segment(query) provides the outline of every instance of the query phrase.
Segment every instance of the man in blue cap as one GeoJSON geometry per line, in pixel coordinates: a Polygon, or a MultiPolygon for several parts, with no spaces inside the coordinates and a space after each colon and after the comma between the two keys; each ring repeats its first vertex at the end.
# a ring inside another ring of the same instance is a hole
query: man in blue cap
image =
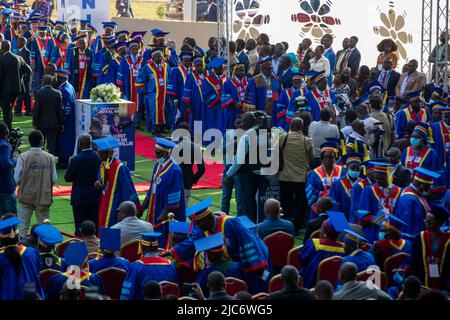
{"type": "MultiPolygon", "coordinates": [[[[167,48],[166,43],[166,36],[170,33],[156,28],[154,28],[150,30],[150,31],[152,35],[152,38],[148,46],[152,48],[161,49],[163,58],[168,64],[170,60],[170,55],[171,53],[169,48],[167,48]]],[[[143,55],[144,64],[146,64],[152,57],[152,49],[145,51],[143,55]]]]}
{"type": "Polygon", "coordinates": [[[311,107],[311,114],[314,121],[320,121],[320,111],[328,107],[334,114],[334,105],[336,102],[336,98],[333,92],[328,89],[327,86],[328,85],[327,78],[324,71],[321,72],[317,72],[311,79],[314,84],[315,84],[315,88],[309,91],[305,95],[307,105],[311,107]]]}
{"type": "Polygon", "coordinates": [[[60,69],[55,72],[54,84],[61,93],[62,97],[62,101],[64,108],[64,131],[58,135],[56,147],[56,155],[59,159],[58,164],[58,169],[66,169],[68,165],[69,159],[73,154],[76,142],[75,119],[75,106],[76,92],[72,85],[68,82],[69,72],[63,69],[60,69]]]}
{"type": "Polygon", "coordinates": [[[431,121],[430,116],[427,110],[423,106],[423,102],[422,95],[421,91],[416,91],[407,95],[409,101],[409,105],[398,112],[395,117],[395,121],[396,139],[402,138],[405,134],[405,129],[408,121],[421,122],[427,123],[430,119],[431,121]]]}
{"type": "Polygon", "coordinates": [[[57,256],[54,252],[55,245],[61,243],[63,239],[61,232],[53,226],[47,223],[43,223],[36,226],[33,230],[37,237],[37,242],[40,253],[41,264],[40,265],[40,271],[48,269],[56,270],[61,272],[65,272],[67,267],[64,259],[57,256]]]}
{"type": "Polygon", "coordinates": [[[438,157],[439,161],[441,167],[444,168],[443,179],[446,183],[448,189],[450,186],[450,107],[446,106],[441,108],[443,120],[436,123],[431,124],[430,129],[430,142],[431,146],[436,153],[438,157]]]}
{"type": "Polygon", "coordinates": [[[84,242],[73,242],[75,243],[70,243],[64,253],[64,257],[68,268],[66,272],[57,274],[50,278],[46,288],[46,300],[59,300],[65,284],[70,287],[78,289],[82,286],[87,288],[96,287],[99,294],[104,294],[105,291],[102,278],[94,273],[90,273],[87,259],[88,257],[88,250],[84,242]]]}
{"type": "Polygon", "coordinates": [[[394,214],[401,192],[400,188],[392,184],[390,176],[390,171],[391,165],[387,163],[376,162],[372,162],[374,177],[376,183],[365,188],[363,190],[361,194],[357,211],[362,226],[363,226],[366,237],[371,244],[378,239],[378,232],[379,228],[377,224],[379,219],[382,220],[388,215],[394,214]]]}
{"type": "Polygon", "coordinates": [[[105,45],[104,41],[104,37],[113,36],[117,26],[117,22],[102,22],[104,33],[100,35],[98,35],[94,41],[92,49],[94,57],[98,53],[102,50],[105,45]]]}
{"type": "Polygon", "coordinates": [[[40,265],[40,259],[38,250],[19,244],[19,235],[18,226],[22,221],[13,214],[6,214],[0,222],[0,300],[24,300],[24,284],[28,283],[33,285],[36,293],[43,299],[45,298],[44,293],[40,285],[39,277],[40,265]]]}
{"type": "Polygon", "coordinates": [[[109,76],[108,69],[110,61],[114,58],[115,54],[114,48],[117,42],[115,35],[110,35],[112,36],[107,36],[103,37],[104,43],[103,48],[94,55],[94,76],[97,85],[109,83],[116,83],[111,81],[111,76],[109,76]]]}
{"type": "Polygon", "coordinates": [[[120,251],[121,245],[121,229],[100,228],[100,248],[102,256],[92,259],[88,263],[90,272],[94,273],[98,273],[98,272],[108,268],[116,268],[127,272],[130,264],[128,260],[121,257],[116,256],[115,252],[120,251]]]}
{"type": "Polygon", "coordinates": [[[69,34],[64,30],[60,30],[54,38],[56,43],[55,47],[53,48],[51,53],[50,55],[49,62],[54,64],[58,69],[63,69],[66,59],[67,51],[69,47],[71,40],[69,34]]]}
{"type": "Polygon", "coordinates": [[[120,300],[143,300],[143,288],[146,283],[151,280],[159,282],[163,281],[167,281],[178,284],[179,279],[173,262],[165,258],[158,256],[158,250],[159,244],[158,240],[162,233],[153,232],[151,233],[141,233],[140,248],[142,255],[141,259],[132,263],[131,264],[128,272],[123,284],[120,300]]]}
{"type": "Polygon", "coordinates": [[[402,231],[407,225],[405,222],[393,215],[388,215],[385,220],[381,221],[379,240],[374,242],[372,249],[372,253],[375,259],[375,261],[380,268],[384,268],[384,264],[385,260],[395,254],[403,252],[410,254],[412,249],[411,246],[411,242],[407,239],[402,238],[402,231]]]}
{"type": "Polygon", "coordinates": [[[426,228],[424,223],[427,213],[430,212],[430,207],[427,198],[429,195],[431,186],[435,180],[441,176],[437,173],[420,167],[417,167],[414,171],[413,181],[409,186],[404,189],[398,200],[395,210],[395,215],[408,225],[403,228],[403,232],[412,236],[416,236],[426,228]]]}
{"type": "Polygon", "coordinates": [[[141,67],[136,82],[136,87],[137,93],[143,93],[145,96],[145,103],[146,125],[147,130],[152,132],[154,136],[158,136],[162,133],[167,133],[166,126],[168,122],[167,115],[170,115],[168,104],[167,94],[170,77],[170,68],[163,58],[163,53],[162,49],[156,48],[152,50],[152,58],[145,65],[141,67]]]}
{"type": "Polygon", "coordinates": [[[131,201],[135,203],[136,207],[140,208],[140,202],[128,168],[114,155],[114,150],[120,147],[119,143],[112,137],[98,139],[93,142],[97,149],[102,162],[99,175],[100,179],[95,184],[96,188],[101,191],[98,220],[98,227],[110,227],[118,222],[117,210],[123,201],[131,201]]]}
{"type": "Polygon", "coordinates": [[[93,66],[92,68],[93,55],[92,51],[87,46],[86,40],[87,34],[79,34],[74,39],[76,45],[67,52],[66,60],[63,68],[67,70],[71,73],[69,80],[77,94],[77,99],[87,99],[90,97],[90,93],[93,83],[93,66]]]}
{"type": "Polygon", "coordinates": [[[345,230],[345,235],[343,240],[344,244],[344,250],[346,255],[341,263],[343,264],[347,262],[353,262],[357,267],[359,272],[367,270],[370,266],[374,266],[375,262],[374,258],[372,254],[362,249],[362,248],[368,241],[367,239],[353,231],[349,230],[345,230]]]}
{"type": "Polygon", "coordinates": [[[38,27],[38,36],[32,40],[31,40],[30,44],[31,58],[31,65],[33,72],[33,87],[35,91],[40,89],[41,83],[41,79],[44,74],[44,69],[48,62],[49,61],[45,58],[46,50],[49,40],[47,36],[48,27],[38,27]]]}
{"type": "MultiPolygon", "coordinates": [[[[154,226],[159,223],[168,220],[168,214],[173,212],[175,221],[186,221],[184,195],[184,187],[182,170],[170,154],[176,144],[164,138],[156,138],[155,155],[157,163],[153,171],[149,189],[142,205],[140,216],[148,208],[148,214],[146,220],[154,226]]],[[[158,230],[164,235],[159,239],[160,247],[166,248],[168,233],[168,224],[163,224],[158,230]]]]}
{"type": "Polygon", "coordinates": [[[350,202],[349,221],[352,223],[359,223],[360,217],[357,211],[359,207],[359,202],[362,192],[364,188],[374,183],[375,183],[373,168],[373,166],[370,161],[361,163],[362,174],[361,172],[361,177],[357,183],[355,183],[350,193],[350,202]]]}
{"type": "Polygon", "coordinates": [[[285,88],[281,93],[277,105],[277,125],[282,128],[287,132],[295,113],[299,110],[299,106],[298,101],[305,95],[306,91],[302,86],[305,79],[305,74],[301,72],[297,72],[292,75],[293,86],[289,88],[285,88]]]}

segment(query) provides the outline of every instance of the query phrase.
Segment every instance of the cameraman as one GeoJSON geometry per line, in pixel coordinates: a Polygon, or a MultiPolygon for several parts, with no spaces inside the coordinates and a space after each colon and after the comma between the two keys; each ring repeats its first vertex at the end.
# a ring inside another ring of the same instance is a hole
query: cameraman
{"type": "Polygon", "coordinates": [[[16,160],[13,155],[13,150],[8,140],[9,136],[9,129],[5,123],[0,123],[0,193],[0,218],[7,213],[12,213],[17,214],[16,204],[17,204],[15,193],[16,185],[14,179],[14,169],[16,165],[16,160]]]}
{"type": "Polygon", "coordinates": [[[261,166],[258,158],[257,164],[250,164],[250,152],[251,143],[255,143],[258,144],[259,138],[259,127],[255,113],[251,112],[245,112],[241,118],[241,128],[246,131],[241,137],[238,143],[236,156],[233,163],[227,172],[223,183],[227,186],[232,185],[235,175],[239,175],[242,204],[242,210],[252,221],[256,222],[257,210],[257,205],[256,196],[262,177],[260,174],[261,166]],[[252,141],[252,137],[256,137],[256,141],[252,141]]]}
{"type": "Polygon", "coordinates": [[[379,137],[377,138],[382,140],[382,150],[378,150],[377,156],[383,157],[386,153],[388,148],[392,143],[393,123],[390,119],[388,115],[382,111],[383,105],[382,97],[378,94],[374,94],[369,96],[369,101],[371,109],[371,117],[375,119],[378,123],[382,123],[382,129],[378,131],[379,137]]]}

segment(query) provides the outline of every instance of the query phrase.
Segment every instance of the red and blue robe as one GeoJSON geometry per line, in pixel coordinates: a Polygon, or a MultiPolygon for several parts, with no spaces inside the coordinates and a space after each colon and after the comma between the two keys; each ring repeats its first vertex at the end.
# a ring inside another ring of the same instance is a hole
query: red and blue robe
{"type": "Polygon", "coordinates": [[[118,159],[114,159],[107,169],[105,162],[102,163],[100,169],[100,177],[104,185],[106,185],[100,196],[98,221],[99,225],[98,230],[102,227],[110,227],[114,225],[118,222],[117,209],[123,201],[133,201],[139,209],[140,205],[139,199],[132,180],[130,174],[129,168],[118,159]]]}
{"type": "Polygon", "coordinates": [[[353,183],[346,174],[345,176],[333,181],[330,188],[329,196],[334,202],[333,206],[333,210],[344,213],[347,219],[351,218],[350,217],[351,201],[351,192],[354,186],[358,181],[356,179],[353,183]]]}
{"type": "Polygon", "coordinates": [[[50,269],[62,272],[65,272],[67,268],[66,264],[64,259],[52,253],[40,253],[40,262],[41,260],[40,267],[40,271],[50,269]]]}
{"type": "MultiPolygon", "coordinates": [[[[45,289],[46,291],[46,300],[59,300],[66,282],[72,280],[75,287],[76,277],[73,272],[67,272],[54,275],[49,280],[45,289]]],[[[98,291],[98,294],[102,295],[105,294],[104,284],[102,278],[94,273],[88,272],[90,271],[83,270],[79,276],[80,287],[97,287],[98,291]]]]}
{"type": "Polygon", "coordinates": [[[119,68],[118,70],[116,84],[123,87],[124,100],[125,99],[129,101],[134,102],[136,110],[137,111],[142,109],[144,103],[143,94],[137,92],[136,82],[143,60],[141,55],[138,55],[134,61],[131,55],[127,55],[125,58],[121,59],[119,68]]]}
{"type": "Polygon", "coordinates": [[[187,68],[181,64],[176,67],[172,68],[171,72],[170,85],[170,90],[168,90],[168,94],[173,97],[172,102],[172,113],[173,117],[172,122],[174,125],[176,122],[176,116],[178,111],[182,120],[180,120],[184,122],[186,118],[186,110],[181,109],[181,101],[186,80],[188,75],[192,70],[187,68]],[[178,110],[174,101],[177,100],[178,104],[178,110]]]}
{"type": "Polygon", "coordinates": [[[440,122],[434,123],[430,126],[431,136],[431,146],[438,156],[440,167],[444,169],[443,174],[442,180],[444,181],[444,185],[448,188],[450,188],[450,131],[446,126],[445,122],[441,121],[440,122]]]}
{"type": "Polygon", "coordinates": [[[406,253],[411,254],[412,246],[411,241],[404,239],[401,238],[397,239],[390,239],[380,240],[375,242],[372,248],[372,252],[374,257],[377,264],[382,268],[384,267],[384,263],[386,259],[398,253],[406,253]]]}
{"type": "Polygon", "coordinates": [[[60,44],[53,48],[53,49],[50,56],[50,63],[54,63],[58,70],[59,69],[64,69],[65,65],[66,57],[67,53],[67,49],[64,49],[60,44]]]}
{"type": "Polygon", "coordinates": [[[413,146],[409,146],[403,151],[401,159],[401,164],[412,172],[415,168],[420,167],[431,171],[438,172],[442,169],[439,164],[439,158],[435,151],[431,148],[426,146],[422,148],[421,152],[416,154],[413,146]]]}
{"type": "Polygon", "coordinates": [[[223,133],[227,129],[235,129],[234,123],[237,116],[241,114],[242,107],[244,103],[245,99],[245,95],[246,89],[248,85],[248,79],[244,76],[241,80],[236,77],[234,76],[226,80],[223,87],[221,104],[222,110],[220,123],[222,124],[223,133]]]}
{"type": "Polygon", "coordinates": [[[325,238],[323,239],[315,238],[313,239],[308,239],[300,250],[299,255],[299,259],[302,267],[299,271],[299,273],[302,277],[304,281],[304,287],[309,289],[315,286],[317,279],[317,273],[320,262],[325,259],[334,256],[338,256],[345,257],[344,244],[336,240],[325,238]]]}
{"type": "Polygon", "coordinates": [[[311,109],[311,115],[314,121],[320,121],[320,111],[326,108],[332,109],[333,104],[337,102],[335,95],[331,90],[325,89],[323,93],[321,93],[315,88],[312,90],[308,91],[305,95],[306,100],[308,105],[311,109]]]}
{"type": "Polygon", "coordinates": [[[45,57],[46,53],[46,49],[49,41],[48,38],[44,39],[37,37],[31,41],[30,45],[31,57],[31,61],[35,66],[33,73],[33,89],[38,91],[41,87],[41,79],[44,74],[46,64],[47,65],[48,61],[45,57]]]}
{"type": "Polygon", "coordinates": [[[352,136],[349,136],[346,143],[346,148],[347,152],[351,152],[358,153],[363,155],[363,162],[368,161],[370,160],[369,149],[368,145],[362,140],[356,138],[352,136]]]}
{"type": "Polygon", "coordinates": [[[11,300],[24,300],[24,285],[27,283],[34,283],[36,289],[36,293],[40,295],[44,300],[45,296],[40,284],[39,275],[41,262],[39,253],[36,249],[28,247],[19,244],[17,248],[22,258],[19,275],[17,274],[9,259],[5,255],[4,248],[0,248],[0,301],[11,300]]]}
{"type": "Polygon", "coordinates": [[[421,231],[425,230],[425,226],[424,221],[427,213],[430,209],[429,205],[426,199],[417,191],[415,187],[412,184],[404,189],[397,203],[395,211],[395,215],[400,219],[404,221],[408,225],[402,228],[403,232],[412,236],[417,236],[421,231]]]}
{"type": "Polygon", "coordinates": [[[377,222],[372,219],[377,216],[380,211],[382,211],[387,215],[394,214],[394,210],[398,204],[398,200],[402,191],[398,186],[392,185],[389,194],[385,195],[378,184],[374,184],[363,189],[360,198],[358,208],[358,214],[365,233],[365,235],[370,244],[378,240],[379,225],[378,227],[377,222]]]}
{"type": "Polygon", "coordinates": [[[351,190],[350,195],[350,205],[349,222],[358,224],[360,220],[360,218],[357,211],[359,207],[359,202],[362,192],[364,188],[370,185],[369,181],[365,179],[359,178],[359,181],[355,184],[351,190]]]}
{"type": "Polygon", "coordinates": [[[202,74],[198,74],[195,70],[189,73],[186,78],[186,82],[183,91],[181,102],[181,110],[186,111],[181,113],[182,117],[184,116],[184,121],[188,122],[191,128],[194,128],[194,121],[201,121],[203,116],[202,112],[203,110],[203,100],[202,89],[204,78],[207,74],[207,70],[202,74]],[[189,103],[190,105],[191,109],[188,113],[187,106],[189,103]]]}
{"type": "Polygon", "coordinates": [[[427,110],[422,107],[420,111],[417,115],[410,106],[407,107],[398,111],[395,116],[394,124],[396,131],[396,138],[399,139],[403,138],[406,134],[405,130],[406,126],[409,121],[414,121],[415,123],[420,122],[427,123],[432,120],[427,110]]]}
{"type": "Polygon", "coordinates": [[[161,70],[159,70],[153,60],[149,60],[148,63],[141,68],[135,83],[137,91],[137,93],[143,93],[145,97],[146,125],[149,131],[157,125],[164,125],[167,123],[166,118],[167,88],[170,78],[170,71],[167,63],[163,61],[161,64],[161,70]]]}
{"type": "Polygon", "coordinates": [[[414,239],[412,247],[411,264],[410,266],[414,275],[418,276],[422,284],[432,289],[450,291],[450,233],[443,233],[440,239],[433,244],[431,241],[431,235],[429,231],[423,231],[414,239]],[[430,277],[435,274],[430,273],[430,264],[432,269],[433,265],[437,265],[438,275],[440,277],[430,277]]]}
{"type": "MultiPolygon", "coordinates": [[[[175,220],[180,221],[186,221],[185,211],[184,192],[183,174],[179,165],[171,158],[170,158],[161,164],[158,164],[154,167],[149,188],[146,197],[149,201],[149,206],[147,220],[154,226],[159,223],[158,219],[161,214],[172,212],[175,216],[175,220]]],[[[159,239],[159,244],[161,248],[165,248],[168,243],[168,224],[165,224],[155,230],[162,233],[159,239]]]]}
{"type": "Polygon", "coordinates": [[[96,78],[96,85],[111,83],[115,84],[117,76],[117,68],[114,70],[110,69],[110,63],[114,60],[115,54],[105,48],[96,54],[94,61],[95,61],[94,66],[94,78],[96,78]]]}
{"type": "Polygon", "coordinates": [[[87,48],[83,52],[77,47],[72,47],[67,53],[64,69],[65,69],[72,73],[70,74],[69,81],[74,88],[77,94],[77,99],[88,99],[90,96],[90,92],[92,88],[93,82],[92,55],[92,51],[87,48]]]}
{"type": "MultiPolygon", "coordinates": [[[[290,89],[286,89],[285,95],[280,95],[280,99],[279,99],[277,107],[279,112],[283,113],[283,109],[286,102],[287,102],[286,109],[286,113],[284,117],[284,121],[279,122],[277,123],[278,127],[282,127],[286,131],[288,131],[293,118],[295,114],[299,108],[296,102],[296,99],[301,96],[305,96],[305,95],[308,90],[305,88],[299,88],[301,89],[296,89],[290,94],[288,94],[290,89]],[[281,108],[280,106],[281,103],[281,108]]],[[[305,108],[302,110],[310,111],[310,109],[305,108]]]]}
{"type": "Polygon", "coordinates": [[[97,80],[97,85],[102,84],[116,84],[117,82],[118,73],[122,58],[121,57],[117,55],[113,55],[109,62],[106,62],[106,59],[102,57],[101,64],[100,63],[101,69],[99,70],[99,74],[97,80]]]}
{"type": "Polygon", "coordinates": [[[195,225],[189,238],[171,248],[170,251],[173,257],[182,265],[189,268],[193,267],[195,271],[203,269],[204,253],[196,254],[194,242],[199,239],[218,233],[222,233],[224,238],[224,257],[228,260],[241,263],[243,268],[244,277],[249,287],[249,292],[262,292],[267,290],[268,282],[270,278],[271,271],[268,248],[262,240],[254,233],[242,225],[239,219],[234,218],[225,214],[216,215],[217,221],[215,230],[203,232],[195,225]]]}
{"type": "Polygon", "coordinates": [[[278,127],[282,127],[285,131],[288,131],[290,123],[292,119],[292,117],[290,118],[288,123],[287,116],[287,114],[291,99],[295,89],[291,87],[291,88],[286,89],[281,91],[278,101],[277,106],[276,115],[277,121],[277,125],[278,127]]]}
{"type": "Polygon", "coordinates": [[[89,260],[88,265],[89,263],[89,270],[93,273],[98,273],[98,272],[108,268],[115,268],[120,269],[127,272],[128,271],[130,266],[130,262],[126,259],[119,257],[113,256],[115,257],[102,257],[94,259],[89,260]]]}
{"type": "Polygon", "coordinates": [[[46,49],[45,55],[45,59],[50,62],[53,51],[60,45],[57,41],[56,38],[57,37],[49,36],[49,37],[49,38],[46,49]]]}
{"type": "Polygon", "coordinates": [[[76,141],[75,114],[75,106],[76,94],[75,90],[71,84],[66,81],[58,88],[62,95],[62,101],[64,108],[64,131],[59,134],[57,139],[56,156],[61,157],[68,158],[73,155],[75,148],[76,141]]]}
{"type": "Polygon", "coordinates": [[[217,76],[212,70],[205,77],[203,81],[202,88],[203,103],[204,103],[202,111],[202,119],[203,133],[209,129],[218,129],[222,131],[224,126],[220,123],[221,117],[221,101],[223,86],[224,81],[222,77],[217,76]]]}
{"type": "Polygon", "coordinates": [[[375,261],[374,256],[370,253],[360,249],[357,249],[350,254],[344,257],[343,261],[342,259],[342,264],[349,262],[350,262],[354,263],[357,267],[358,271],[359,272],[367,270],[370,266],[374,266],[375,265],[375,261]]]}
{"type": "Polygon", "coordinates": [[[155,282],[167,281],[178,284],[179,278],[174,265],[171,261],[165,258],[156,256],[145,256],[137,261],[131,263],[125,279],[123,283],[120,300],[143,300],[143,288],[148,281],[157,281],[155,282]]]}

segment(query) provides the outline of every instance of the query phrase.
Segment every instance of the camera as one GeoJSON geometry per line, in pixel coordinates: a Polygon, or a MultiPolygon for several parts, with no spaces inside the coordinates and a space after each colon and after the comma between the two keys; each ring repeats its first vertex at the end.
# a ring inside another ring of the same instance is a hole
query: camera
{"type": "Polygon", "coordinates": [[[256,122],[260,129],[267,129],[267,130],[271,129],[272,125],[272,117],[267,115],[265,112],[259,111],[255,111],[254,113],[256,120],[256,122]]]}
{"type": "Polygon", "coordinates": [[[13,150],[18,150],[22,142],[22,137],[23,139],[24,134],[23,130],[19,127],[18,127],[11,130],[9,138],[9,142],[12,147],[13,150]]]}

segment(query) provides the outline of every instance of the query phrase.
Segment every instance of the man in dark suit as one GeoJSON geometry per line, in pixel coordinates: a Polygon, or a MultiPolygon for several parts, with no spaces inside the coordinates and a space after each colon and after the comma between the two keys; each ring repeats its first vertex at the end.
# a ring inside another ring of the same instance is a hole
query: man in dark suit
{"type": "Polygon", "coordinates": [[[388,94],[388,96],[395,96],[395,90],[398,82],[400,78],[400,73],[399,73],[392,69],[392,59],[388,58],[387,57],[384,61],[383,66],[383,70],[379,71],[377,75],[377,79],[380,84],[387,90],[388,94]]]}
{"type": "Polygon", "coordinates": [[[207,9],[205,13],[205,21],[212,22],[217,22],[217,6],[214,0],[208,0],[208,5],[207,9]]]}
{"type": "MultiPolygon", "coordinates": [[[[15,115],[18,116],[22,115],[22,106],[25,102],[26,115],[31,115],[31,106],[30,83],[30,75],[26,74],[23,78],[24,85],[25,91],[18,96],[16,100],[15,115]]],[[[31,54],[30,50],[26,47],[27,41],[25,37],[19,37],[16,42],[17,46],[17,49],[15,53],[19,56],[23,58],[24,62],[29,66],[31,66],[31,54]]]]}
{"type": "Polygon", "coordinates": [[[411,180],[411,174],[409,170],[403,166],[400,162],[401,157],[401,153],[400,149],[395,147],[391,147],[386,154],[387,159],[390,164],[394,166],[392,170],[393,178],[393,184],[401,188],[405,188],[410,184],[411,180]]]}
{"type": "Polygon", "coordinates": [[[293,73],[291,69],[291,65],[292,65],[291,59],[286,55],[282,55],[284,56],[281,56],[279,65],[278,70],[278,77],[283,89],[287,89],[292,87],[293,85],[293,73]]]}
{"type": "Polygon", "coordinates": [[[351,73],[353,77],[358,73],[359,68],[361,59],[361,55],[359,50],[356,48],[357,42],[358,44],[358,39],[356,36],[352,36],[349,41],[349,48],[346,50],[344,59],[343,60],[341,68],[349,67],[351,69],[351,73]]]}
{"type": "Polygon", "coordinates": [[[298,269],[291,265],[287,265],[282,268],[281,273],[281,278],[283,282],[283,289],[275,292],[270,295],[270,300],[315,300],[314,294],[308,290],[300,287],[298,283],[299,277],[298,269]]]}
{"type": "Polygon", "coordinates": [[[97,230],[98,220],[99,192],[95,187],[101,162],[97,153],[92,150],[92,140],[90,134],[82,134],[78,139],[78,145],[81,152],[70,160],[69,165],[64,178],[66,182],[72,182],[71,201],[75,225],[75,235],[80,236],[80,227],[83,222],[87,220],[94,221],[97,230]]]}
{"type": "Polygon", "coordinates": [[[317,218],[309,220],[307,223],[304,237],[304,241],[308,240],[311,236],[311,234],[320,229],[322,225],[323,222],[328,219],[328,214],[327,216],[326,212],[332,210],[333,206],[333,202],[331,198],[327,197],[321,197],[317,202],[316,209],[317,207],[317,214],[318,214],[317,218]]]}
{"type": "Polygon", "coordinates": [[[41,131],[47,143],[47,147],[50,154],[55,155],[58,133],[64,130],[64,109],[62,101],[62,96],[60,91],[55,89],[52,87],[53,77],[49,75],[44,75],[41,80],[42,84],[42,88],[35,92],[35,103],[33,111],[33,127],[41,131]]]}
{"type": "Polygon", "coordinates": [[[239,61],[239,63],[244,64],[245,71],[246,75],[248,73],[249,65],[249,59],[245,51],[246,42],[242,39],[237,39],[236,42],[237,48],[236,50],[237,54],[237,58],[239,61]]]}
{"type": "Polygon", "coordinates": [[[0,102],[3,114],[3,119],[11,132],[12,127],[12,106],[18,95],[25,91],[23,77],[26,75],[30,76],[31,72],[31,68],[26,64],[22,57],[17,56],[11,52],[11,44],[8,40],[1,43],[1,50],[2,54],[0,58],[0,102]]]}

